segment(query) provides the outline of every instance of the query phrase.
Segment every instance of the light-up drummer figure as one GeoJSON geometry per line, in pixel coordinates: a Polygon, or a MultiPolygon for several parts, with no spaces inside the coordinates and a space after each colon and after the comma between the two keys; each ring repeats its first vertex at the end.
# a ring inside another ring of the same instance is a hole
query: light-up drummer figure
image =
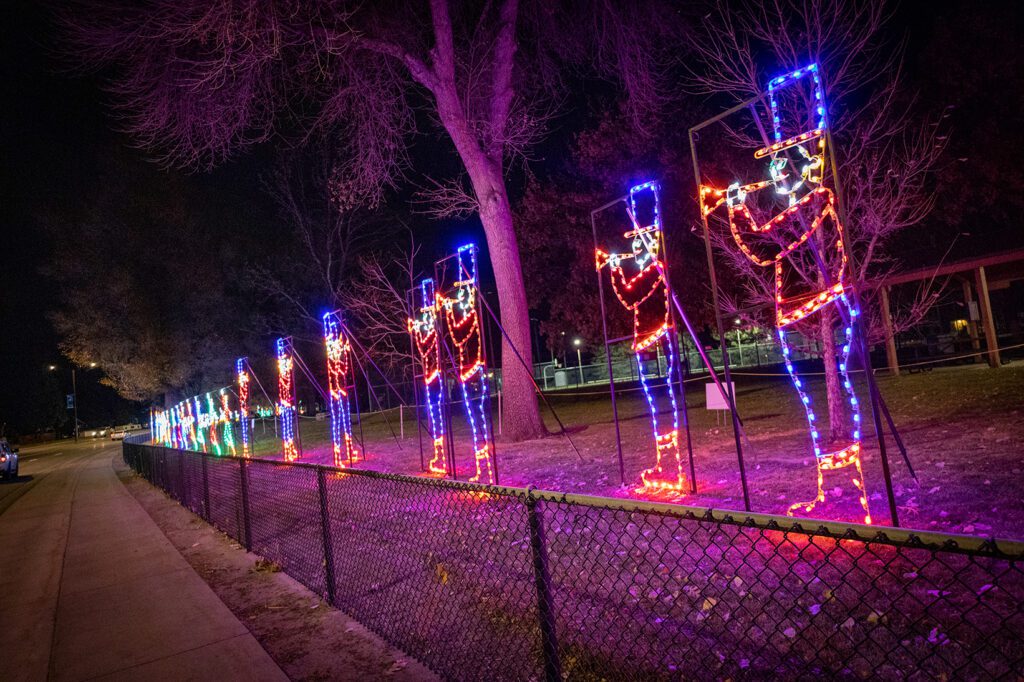
{"type": "Polygon", "coordinates": [[[630,188],[627,212],[633,227],[622,236],[631,240],[631,254],[610,254],[597,250],[596,267],[609,266],[613,290],[621,304],[633,313],[634,340],[631,347],[636,356],[641,384],[649,407],[656,448],[654,466],[641,472],[642,491],[660,491],[683,492],[686,481],[679,449],[679,429],[678,406],[675,391],[677,364],[674,345],[670,335],[669,295],[662,261],[658,259],[662,239],[659,207],[658,183],[648,182],[630,188]],[[642,355],[657,348],[659,344],[667,362],[666,377],[647,376],[642,355]],[[669,407],[668,424],[659,421],[659,410],[669,407]],[[626,274],[624,266],[625,261],[631,261],[630,274],[626,274]],[[638,198],[647,206],[638,211],[638,198]],[[646,217],[637,216],[642,210],[646,217]]]}
{"type": "Polygon", "coordinates": [[[827,116],[816,63],[772,80],[769,84],[769,99],[773,115],[774,143],[753,153],[756,159],[767,158],[769,180],[745,185],[735,183],[724,190],[701,186],[701,207],[706,216],[724,204],[727,208],[731,234],[743,254],[759,267],[774,267],[776,315],[775,321],[787,368],[805,410],[817,466],[817,494],[812,501],[792,504],[786,513],[809,512],[825,499],[822,473],[854,466],[856,473],[853,479],[868,525],[871,521],[861,463],[861,416],[849,373],[848,360],[859,311],[849,301],[848,262],[843,227],[838,217],[834,192],[822,184],[825,161],[827,116]],[[846,438],[824,444],[806,387],[795,371],[786,328],[834,305],[845,327],[845,340],[838,365],[851,410],[846,438]],[[783,140],[777,96],[778,90],[808,77],[812,82],[817,127],[783,140]],[[747,204],[747,196],[766,188],[773,188],[777,196],[785,198],[788,206],[762,223],[747,204]],[[802,275],[800,269],[809,267],[813,268],[811,276],[802,275]]]}

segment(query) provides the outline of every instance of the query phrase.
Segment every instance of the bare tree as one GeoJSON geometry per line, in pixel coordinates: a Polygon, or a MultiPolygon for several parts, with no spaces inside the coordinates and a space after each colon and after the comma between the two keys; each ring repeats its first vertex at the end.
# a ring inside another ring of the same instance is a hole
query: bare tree
{"type": "Polygon", "coordinates": [[[354,278],[358,256],[384,240],[384,236],[393,232],[383,215],[373,212],[339,186],[334,156],[323,148],[309,152],[295,152],[282,156],[271,170],[261,177],[263,187],[278,209],[278,216],[294,239],[283,241],[285,246],[275,248],[273,261],[253,264],[249,272],[251,289],[282,304],[263,317],[263,326],[267,332],[294,334],[305,327],[311,338],[319,338],[323,309],[343,306],[344,295],[354,278]]]}
{"type": "Polygon", "coordinates": [[[357,276],[353,278],[351,287],[341,294],[342,305],[358,328],[360,340],[366,350],[372,354],[383,370],[393,376],[410,377],[411,361],[407,320],[415,315],[410,298],[410,290],[415,286],[420,274],[415,265],[416,257],[420,250],[411,231],[407,229],[409,241],[399,257],[386,256],[376,253],[360,257],[356,265],[357,276]]]}
{"type": "Polygon", "coordinates": [[[81,214],[46,213],[41,219],[53,242],[52,262],[47,272],[57,286],[61,299],[51,318],[61,336],[61,351],[73,362],[84,368],[96,363],[105,375],[102,381],[130,400],[152,400],[178,390],[194,392],[227,379],[232,356],[243,344],[236,331],[247,322],[228,285],[234,266],[221,250],[237,227],[229,222],[216,222],[218,230],[211,229],[214,221],[189,209],[206,198],[182,179],[140,172],[139,164],[117,155],[99,161],[100,190],[89,198],[81,214]]]}
{"type": "Polygon", "coordinates": [[[520,365],[506,340],[502,352],[506,399],[505,435],[516,440],[544,433],[530,374],[532,361],[527,303],[506,179],[509,164],[543,133],[543,123],[575,75],[586,73],[619,81],[636,113],[661,104],[664,68],[679,46],[670,25],[678,13],[657,3],[518,2],[457,3],[450,0],[369,3],[338,0],[211,3],[204,0],[155,0],[141,5],[123,0],[83,3],[62,15],[74,59],[84,67],[113,68],[110,86],[123,127],[166,164],[206,169],[271,136],[285,123],[328,132],[342,145],[338,177],[347,190],[372,201],[401,179],[409,168],[408,142],[417,129],[416,107],[422,108],[452,146],[468,178],[468,192],[483,224],[495,276],[503,325],[525,362],[520,365]]]}
{"type": "MultiPolygon", "coordinates": [[[[902,94],[900,80],[902,49],[883,40],[883,29],[893,13],[888,3],[776,0],[740,8],[721,2],[705,19],[694,48],[697,57],[690,66],[689,88],[696,93],[716,96],[724,94],[740,102],[758,96],[770,76],[817,62],[823,71],[831,128],[837,144],[838,172],[844,191],[846,243],[858,266],[859,287],[865,292],[899,266],[890,246],[894,236],[921,223],[933,208],[931,185],[945,147],[938,119],[915,116],[912,101],[902,94]],[[758,64],[769,64],[770,73],[763,72],[758,64]]],[[[745,274],[743,290],[725,303],[733,310],[768,310],[774,308],[774,283],[734,245],[726,230],[712,230],[718,253],[734,271],[745,274]]],[[[837,368],[833,310],[825,308],[815,321],[800,326],[801,333],[822,343],[832,438],[838,437],[845,409],[837,368]]],[[[753,132],[771,128],[771,113],[765,102],[754,110],[758,126],[725,128],[725,136],[742,148],[757,148],[764,144],[753,132]]],[[[908,326],[921,318],[938,294],[924,289],[900,322],[908,326]]],[[[794,264],[803,280],[817,285],[820,271],[813,263],[794,264]]]]}

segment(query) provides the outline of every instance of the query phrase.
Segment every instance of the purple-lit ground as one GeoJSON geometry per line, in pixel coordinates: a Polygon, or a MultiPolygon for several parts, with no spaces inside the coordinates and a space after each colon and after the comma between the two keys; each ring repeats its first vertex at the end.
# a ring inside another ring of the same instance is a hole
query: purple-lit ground
{"type": "MultiPolygon", "coordinates": [[[[920,482],[911,477],[890,437],[887,441],[901,523],[909,528],[1024,539],[1024,489],[1019,483],[1024,467],[1024,366],[1012,365],[993,371],[979,364],[878,380],[907,447],[920,482]]],[[[579,459],[563,436],[520,443],[503,443],[499,437],[497,449],[501,484],[601,495],[641,497],[634,490],[641,469],[651,465],[653,450],[647,413],[636,392],[627,390],[619,404],[627,486],[620,486],[614,428],[608,396],[552,394],[550,398],[583,456],[579,459]]],[[[815,474],[802,414],[789,384],[784,378],[741,376],[737,377],[739,405],[752,446],[746,454],[751,506],[755,512],[784,513],[790,504],[814,496],[815,474]]],[[[700,383],[688,384],[698,494],[657,499],[701,506],[742,510],[743,504],[732,434],[724,412],[719,419],[704,409],[704,389],[700,383]]],[[[357,467],[419,475],[420,457],[413,416],[405,413],[405,439],[393,439],[381,415],[364,418],[363,433],[369,457],[357,467]]],[[[813,517],[857,522],[862,517],[846,470],[826,475],[827,502],[818,506],[813,517]]],[[[889,523],[879,453],[868,421],[864,467],[875,524],[889,523]]],[[[330,463],[326,421],[303,420],[304,462],[330,463]]],[[[460,480],[473,475],[468,436],[457,410],[454,415],[460,480]]],[[[276,446],[269,431],[256,450],[262,456],[274,457],[276,446]]],[[[399,431],[397,410],[388,414],[394,432],[399,431]]]]}

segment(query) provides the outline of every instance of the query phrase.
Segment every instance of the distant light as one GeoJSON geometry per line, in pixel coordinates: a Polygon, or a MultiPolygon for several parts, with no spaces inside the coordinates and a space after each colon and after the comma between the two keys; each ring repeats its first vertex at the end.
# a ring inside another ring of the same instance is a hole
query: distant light
{"type": "Polygon", "coordinates": [[[734,324],[739,325],[740,325],[742,321],[741,318],[735,318],[734,323],[734,324]]]}
{"type": "Polygon", "coordinates": [[[97,363],[95,362],[91,362],[89,366],[92,368],[95,368],[97,365],[97,363]]]}
{"type": "Polygon", "coordinates": [[[573,341],[573,345],[578,347],[579,346],[582,344],[582,340],[579,338],[575,338],[573,341]]]}
{"type": "Polygon", "coordinates": [[[48,369],[51,371],[52,371],[56,370],[56,366],[54,365],[49,365],[48,369]]]}

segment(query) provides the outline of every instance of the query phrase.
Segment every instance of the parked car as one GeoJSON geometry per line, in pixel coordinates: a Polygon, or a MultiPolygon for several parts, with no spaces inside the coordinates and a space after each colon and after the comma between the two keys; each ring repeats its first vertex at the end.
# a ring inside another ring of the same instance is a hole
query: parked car
{"type": "Polygon", "coordinates": [[[0,439],[0,478],[5,479],[13,479],[18,477],[19,469],[19,459],[18,455],[19,449],[11,447],[6,439],[0,439]]]}

